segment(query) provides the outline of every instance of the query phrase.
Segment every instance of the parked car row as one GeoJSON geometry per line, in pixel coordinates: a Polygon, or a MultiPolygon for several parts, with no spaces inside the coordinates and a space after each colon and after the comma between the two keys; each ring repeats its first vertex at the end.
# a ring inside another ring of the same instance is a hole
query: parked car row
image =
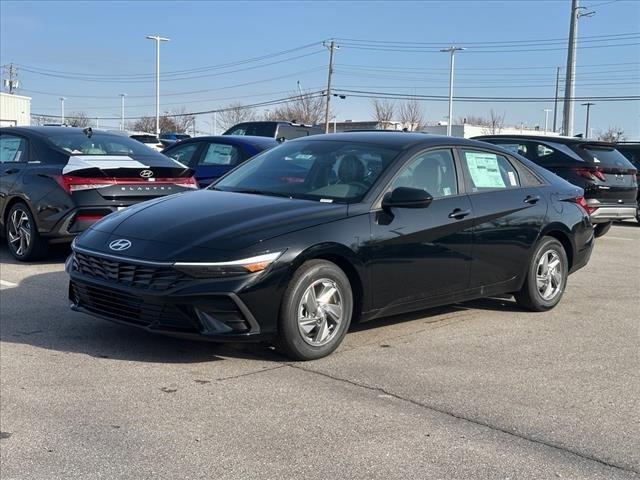
{"type": "Polygon", "coordinates": [[[228,135],[180,139],[159,153],[124,135],[78,128],[41,127],[0,129],[0,217],[10,251],[18,260],[29,260],[43,254],[49,242],[74,241],[66,267],[71,278],[69,297],[73,308],[106,319],[170,335],[216,341],[272,341],[293,358],[305,360],[326,356],[340,344],[351,322],[491,295],[513,294],[521,307],[536,311],[552,309],[562,298],[568,275],[588,263],[595,237],[604,234],[613,220],[636,216],[637,171],[612,145],[580,139],[492,135],[479,141],[414,133],[360,132],[308,136],[284,142],[274,136],[228,135]]]}

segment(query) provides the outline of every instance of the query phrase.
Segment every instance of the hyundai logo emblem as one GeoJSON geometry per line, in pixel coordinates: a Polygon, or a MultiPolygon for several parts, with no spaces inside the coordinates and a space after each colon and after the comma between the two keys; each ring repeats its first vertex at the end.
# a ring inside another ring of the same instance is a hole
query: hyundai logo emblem
{"type": "Polygon", "coordinates": [[[118,239],[109,243],[109,247],[111,250],[118,251],[122,251],[127,249],[131,247],[131,245],[132,245],[130,241],[126,239],[118,239]]]}
{"type": "Polygon", "coordinates": [[[154,175],[152,170],[148,170],[148,169],[146,170],[142,170],[139,175],[143,178],[149,178],[153,176],[154,175]]]}

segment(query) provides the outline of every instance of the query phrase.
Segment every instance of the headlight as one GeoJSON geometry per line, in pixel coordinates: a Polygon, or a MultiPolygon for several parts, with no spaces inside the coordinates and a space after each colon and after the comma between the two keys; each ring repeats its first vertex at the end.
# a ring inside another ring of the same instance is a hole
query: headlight
{"type": "Polygon", "coordinates": [[[178,270],[195,277],[203,278],[212,277],[228,277],[260,272],[269,267],[283,252],[279,251],[243,259],[226,262],[175,262],[174,267],[178,270]]]}

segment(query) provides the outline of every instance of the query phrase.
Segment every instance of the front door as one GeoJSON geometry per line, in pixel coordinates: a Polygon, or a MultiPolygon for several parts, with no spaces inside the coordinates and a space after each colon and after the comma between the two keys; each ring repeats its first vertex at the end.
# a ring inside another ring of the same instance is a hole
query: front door
{"type": "Polygon", "coordinates": [[[468,286],[471,262],[473,213],[471,202],[462,189],[452,150],[448,149],[422,151],[408,161],[388,187],[388,192],[398,187],[422,188],[435,198],[427,208],[393,208],[389,211],[375,209],[370,213],[371,239],[368,246],[371,278],[373,291],[371,309],[375,309],[404,304],[415,304],[466,290],[468,286]]]}

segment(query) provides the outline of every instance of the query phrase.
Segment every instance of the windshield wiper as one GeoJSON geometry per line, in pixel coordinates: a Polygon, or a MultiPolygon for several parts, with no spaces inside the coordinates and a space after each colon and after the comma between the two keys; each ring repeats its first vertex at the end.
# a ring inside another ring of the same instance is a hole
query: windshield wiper
{"type": "Polygon", "coordinates": [[[256,189],[234,189],[232,190],[224,190],[229,192],[238,193],[253,194],[262,195],[282,197],[287,198],[291,198],[290,194],[268,191],[264,191],[256,189]]]}

